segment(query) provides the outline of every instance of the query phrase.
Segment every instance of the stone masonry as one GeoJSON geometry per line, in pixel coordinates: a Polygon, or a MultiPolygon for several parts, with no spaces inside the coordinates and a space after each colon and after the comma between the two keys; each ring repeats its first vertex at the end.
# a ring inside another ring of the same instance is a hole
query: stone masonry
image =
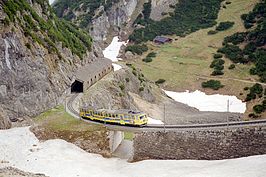
{"type": "Polygon", "coordinates": [[[134,155],[133,160],[136,161],[147,159],[186,159],[209,160],[215,160],[232,158],[236,158],[254,155],[266,154],[266,127],[247,127],[243,128],[225,129],[201,130],[197,130],[162,132],[144,132],[136,134],[134,140],[134,155]]]}

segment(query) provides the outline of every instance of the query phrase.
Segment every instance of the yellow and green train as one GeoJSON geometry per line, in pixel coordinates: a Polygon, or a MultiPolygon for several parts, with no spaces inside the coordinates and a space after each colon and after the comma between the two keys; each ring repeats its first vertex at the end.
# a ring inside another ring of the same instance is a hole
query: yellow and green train
{"type": "Polygon", "coordinates": [[[92,107],[85,107],[80,109],[80,117],[91,120],[104,122],[107,123],[113,123],[122,125],[141,126],[146,125],[148,121],[147,115],[145,113],[141,112],[134,111],[128,110],[117,110],[99,109],[95,109],[92,107]]]}

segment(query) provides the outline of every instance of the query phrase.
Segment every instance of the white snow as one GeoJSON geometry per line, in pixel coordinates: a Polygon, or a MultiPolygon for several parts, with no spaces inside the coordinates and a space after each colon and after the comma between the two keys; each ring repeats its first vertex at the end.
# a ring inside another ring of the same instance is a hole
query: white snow
{"type": "Polygon", "coordinates": [[[9,59],[9,53],[8,49],[10,48],[9,42],[5,39],[4,38],[5,46],[5,59],[7,66],[10,70],[12,69],[11,66],[9,59]]]}
{"type": "Polygon", "coordinates": [[[165,124],[160,120],[154,119],[150,117],[148,117],[148,123],[146,124],[165,124]]]}
{"type": "Polygon", "coordinates": [[[244,113],[246,109],[246,103],[244,103],[235,96],[223,95],[216,94],[212,95],[207,95],[203,92],[197,90],[193,92],[185,91],[187,92],[180,92],[166,91],[164,90],[167,95],[175,100],[175,101],[183,103],[196,108],[200,110],[201,111],[207,111],[226,112],[227,110],[227,103],[229,99],[229,112],[231,112],[244,113]]]}
{"type": "Polygon", "coordinates": [[[53,2],[56,0],[49,0],[49,3],[50,5],[54,3],[53,2]]]}
{"type": "Polygon", "coordinates": [[[110,45],[106,48],[105,49],[103,52],[105,58],[107,58],[113,61],[114,62],[116,62],[120,59],[118,58],[117,57],[119,54],[120,49],[122,45],[126,45],[128,43],[123,41],[121,42],[119,42],[119,40],[118,36],[115,36],[112,41],[110,45]]]}
{"type": "Polygon", "coordinates": [[[0,168],[7,166],[12,166],[28,172],[38,173],[42,173],[52,177],[72,177],[76,176],[83,177],[150,177],[226,177],[230,176],[237,177],[261,177],[266,175],[266,155],[254,156],[243,158],[227,160],[213,161],[181,160],[148,160],[135,163],[128,163],[124,160],[114,158],[106,159],[99,155],[87,153],[76,146],[63,140],[50,140],[43,142],[39,142],[32,132],[30,132],[29,127],[23,127],[21,128],[15,128],[7,130],[0,130],[0,161],[7,161],[10,163],[0,163],[0,168]]]}
{"type": "Polygon", "coordinates": [[[114,71],[120,70],[122,67],[120,65],[113,63],[112,64],[114,68],[114,71]]]}

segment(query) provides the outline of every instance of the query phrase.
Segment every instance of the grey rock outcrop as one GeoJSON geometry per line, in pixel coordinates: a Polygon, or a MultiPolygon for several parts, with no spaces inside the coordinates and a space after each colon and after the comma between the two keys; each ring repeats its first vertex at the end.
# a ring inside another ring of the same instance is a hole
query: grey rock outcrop
{"type": "Polygon", "coordinates": [[[175,7],[174,6],[177,2],[177,0],[152,0],[151,2],[152,6],[151,15],[150,13],[150,18],[156,21],[159,21],[166,16],[169,12],[173,12],[174,10],[174,8],[169,7],[171,6],[175,7]]]}
{"type": "MultiPolygon", "coordinates": [[[[109,33],[112,31],[118,34],[119,34],[121,28],[125,27],[126,26],[130,23],[131,19],[132,16],[139,2],[139,0],[120,0],[120,1],[112,6],[107,12],[103,11],[102,10],[102,15],[96,18],[92,21],[92,27],[90,32],[95,41],[105,41],[108,37],[109,33]]],[[[101,11],[101,7],[99,10],[101,11]]]]}

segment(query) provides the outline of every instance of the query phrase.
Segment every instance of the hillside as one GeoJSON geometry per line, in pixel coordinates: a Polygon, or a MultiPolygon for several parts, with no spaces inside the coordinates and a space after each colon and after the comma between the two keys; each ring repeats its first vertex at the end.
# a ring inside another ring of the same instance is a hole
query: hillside
{"type": "Polygon", "coordinates": [[[77,0],[73,1],[63,0],[57,0],[53,5],[53,9],[54,9],[58,17],[66,20],[71,21],[80,27],[88,31],[96,42],[99,42],[100,45],[103,45],[102,41],[106,41],[106,44],[108,44],[110,37],[116,35],[125,36],[129,33],[132,21],[135,17],[135,14],[138,14],[142,6],[144,0],[82,0],[77,0]]]}
{"type": "MultiPolygon", "coordinates": [[[[84,31],[79,29],[74,25],[66,21],[59,19],[53,12],[47,0],[35,0],[31,1],[23,0],[13,0],[5,1],[1,0],[0,3],[0,59],[0,97],[1,121],[6,122],[2,125],[8,125],[9,118],[13,121],[22,120],[27,117],[31,117],[37,115],[47,109],[55,106],[60,100],[64,92],[69,86],[74,73],[81,64],[85,64],[95,57],[94,54],[89,53],[92,49],[92,40],[89,34],[84,31]]],[[[1,128],[5,128],[9,126],[1,126],[1,128]]],[[[94,53],[97,53],[94,48],[94,53]]]]}
{"type": "MultiPolygon", "coordinates": [[[[250,1],[232,0],[230,3],[222,2],[221,7],[217,15],[216,24],[214,27],[197,30],[189,34],[181,35],[169,35],[162,29],[163,33],[157,33],[155,34],[164,34],[173,39],[173,43],[162,45],[156,45],[152,42],[144,42],[148,47],[148,51],[143,53],[140,58],[135,56],[136,59],[132,62],[136,64],[147,78],[155,82],[160,79],[166,80],[162,87],[168,90],[180,91],[189,90],[193,91],[198,89],[209,93],[215,93],[235,95],[244,101],[247,93],[243,89],[246,87],[250,87],[261,80],[255,75],[250,75],[249,71],[254,65],[252,62],[244,65],[240,64],[235,64],[235,69],[228,69],[233,62],[227,59],[224,59],[225,63],[223,67],[223,75],[213,76],[212,74],[215,69],[210,67],[214,55],[223,45],[224,38],[238,32],[242,32],[246,31],[244,24],[241,18],[241,14],[249,13],[259,1],[250,1]],[[211,79],[215,79],[220,81],[225,86],[217,91],[210,89],[205,89],[201,87],[202,82],[210,80],[211,79]],[[211,30],[212,32],[220,26],[221,22],[232,22],[233,25],[227,29],[223,29],[212,35],[208,34],[211,30]],[[149,53],[155,53],[155,57],[153,57],[151,62],[143,62],[149,53]]],[[[245,116],[246,118],[252,110],[252,104],[248,103],[248,110],[245,116]]],[[[188,17],[184,14],[183,18],[188,17]]],[[[145,28],[141,30],[146,30],[146,26],[145,28]]],[[[184,25],[188,27],[190,25],[184,25]]],[[[145,38],[148,35],[144,35],[145,38]]],[[[146,40],[151,40],[151,38],[146,40]]]]}

